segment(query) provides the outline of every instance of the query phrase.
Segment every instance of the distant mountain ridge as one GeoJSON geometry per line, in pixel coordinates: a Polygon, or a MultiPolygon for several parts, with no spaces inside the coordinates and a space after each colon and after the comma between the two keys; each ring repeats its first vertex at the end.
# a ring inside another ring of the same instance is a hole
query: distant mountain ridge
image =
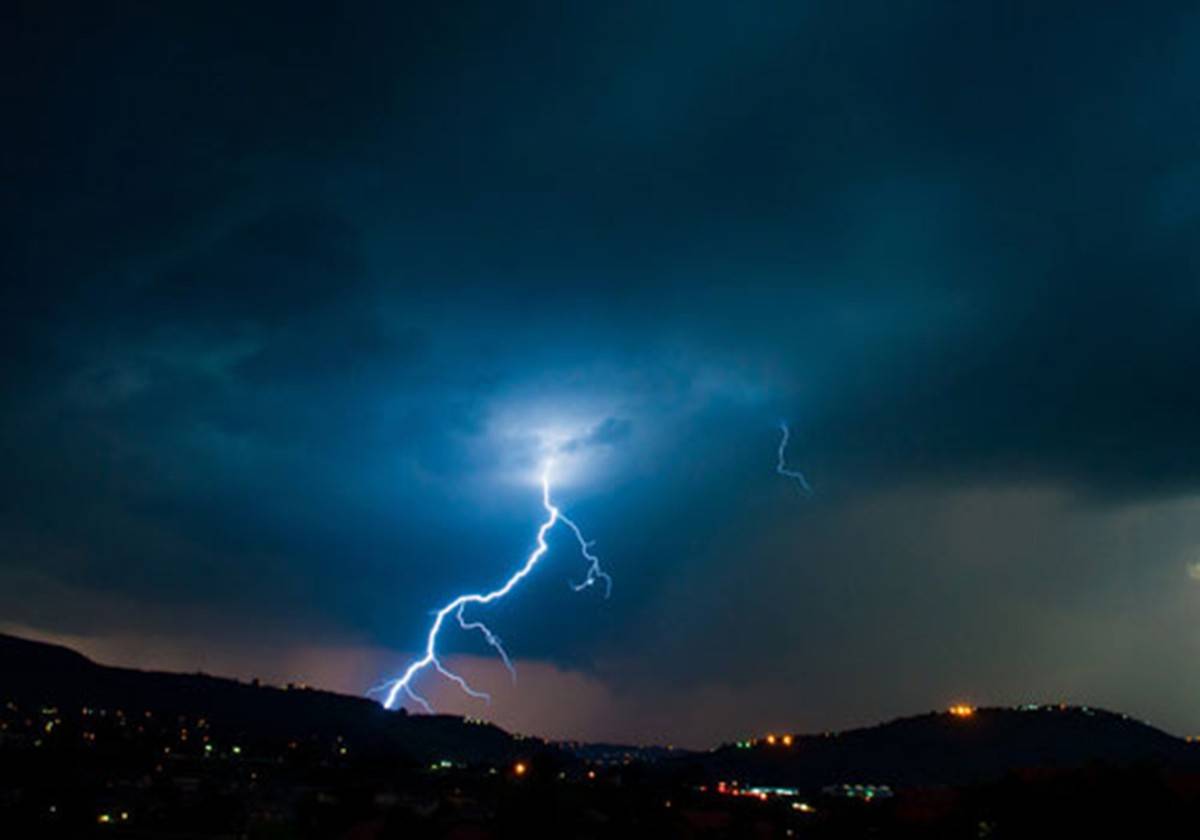
{"type": "MultiPolygon", "coordinates": [[[[1044,706],[1015,708],[985,708],[924,714],[834,734],[782,736],[696,753],[659,748],[565,743],[556,751],[586,763],[652,762],[668,773],[682,772],[693,778],[814,789],[828,785],[857,782],[898,787],[969,784],[994,780],[1014,770],[1071,770],[1089,765],[1124,766],[1144,765],[1200,774],[1200,746],[1120,714],[1087,707],[1044,706]]],[[[214,734],[225,738],[278,740],[305,737],[352,742],[357,754],[418,763],[436,760],[495,765],[529,753],[531,748],[557,749],[537,739],[520,739],[494,726],[447,715],[410,715],[386,710],[372,700],[317,690],[265,687],[207,675],[148,672],[100,665],[67,648],[0,634],[0,703],[12,701],[29,710],[43,706],[120,709],[129,714],[205,716],[214,734]]]]}
{"type": "Polygon", "coordinates": [[[789,736],[789,746],[778,736],[772,745],[762,741],[724,746],[705,756],[704,767],[713,778],[738,779],[758,784],[785,784],[804,787],[851,782],[908,786],[951,785],[992,781],[1014,770],[1069,770],[1093,765],[1122,766],[1146,765],[1200,773],[1200,747],[1126,716],[1094,708],[1070,706],[1027,706],[971,709],[955,714],[948,711],[908,717],[869,727],[829,735],[789,736]]]}
{"type": "Polygon", "coordinates": [[[435,757],[463,761],[505,761],[518,752],[516,739],[494,725],[473,723],[448,715],[410,716],[402,711],[389,711],[370,699],[305,688],[283,689],[205,675],[146,671],[101,665],[66,647],[0,634],[0,702],[12,701],[26,708],[48,706],[100,708],[138,715],[147,711],[160,715],[204,716],[217,734],[280,740],[309,736],[327,739],[346,738],[360,749],[421,762],[435,757]]]}

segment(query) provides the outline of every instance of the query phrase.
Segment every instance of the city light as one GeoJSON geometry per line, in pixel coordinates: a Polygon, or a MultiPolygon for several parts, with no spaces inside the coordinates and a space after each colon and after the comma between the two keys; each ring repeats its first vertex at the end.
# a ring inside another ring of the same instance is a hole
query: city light
{"type": "Polygon", "coordinates": [[[950,706],[948,710],[949,714],[956,717],[965,718],[972,717],[975,713],[976,709],[972,706],[965,704],[958,704],[950,706]]]}

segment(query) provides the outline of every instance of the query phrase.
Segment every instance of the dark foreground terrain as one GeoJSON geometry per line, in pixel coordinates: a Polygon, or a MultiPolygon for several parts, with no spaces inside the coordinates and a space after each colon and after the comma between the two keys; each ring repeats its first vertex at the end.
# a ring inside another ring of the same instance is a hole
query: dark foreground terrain
{"type": "Polygon", "coordinates": [[[1194,837],[1200,821],[1200,747],[1123,716],[1084,707],[1038,706],[931,713],[845,733],[811,736],[776,733],[698,754],[602,745],[555,744],[511,735],[492,726],[446,716],[412,716],[384,711],[374,702],[296,687],[273,688],[197,675],[160,674],[99,666],[64,648],[0,636],[0,837],[217,838],[614,837],[1194,837]]]}

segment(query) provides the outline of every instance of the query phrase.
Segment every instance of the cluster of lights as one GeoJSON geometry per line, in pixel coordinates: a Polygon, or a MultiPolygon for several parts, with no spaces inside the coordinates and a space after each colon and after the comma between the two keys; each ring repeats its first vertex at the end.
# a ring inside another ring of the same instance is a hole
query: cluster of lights
{"type": "Polygon", "coordinates": [[[894,795],[890,785],[856,784],[831,785],[823,789],[823,794],[850,799],[859,799],[869,802],[876,799],[890,798],[894,795]]]}
{"type": "Polygon", "coordinates": [[[972,717],[976,711],[975,707],[965,704],[957,704],[949,707],[948,712],[951,715],[955,717],[966,718],[972,717]]]}
{"type": "Polygon", "coordinates": [[[779,746],[791,748],[795,742],[795,737],[791,734],[776,735],[771,732],[761,739],[752,738],[734,742],[737,749],[751,749],[763,743],[769,746],[779,746]]]}
{"type": "Polygon", "coordinates": [[[113,824],[119,822],[127,822],[130,817],[128,812],[123,811],[118,814],[111,814],[106,812],[100,813],[97,817],[97,823],[103,825],[113,824]]]}
{"type": "MultiPolygon", "coordinates": [[[[797,788],[768,786],[753,786],[743,787],[736,781],[728,782],[719,780],[714,790],[719,795],[750,798],[765,802],[774,799],[795,799],[800,793],[797,788]]],[[[796,802],[791,805],[794,810],[806,813],[813,813],[815,809],[806,803],[796,802]]],[[[707,786],[700,788],[701,792],[707,792],[707,786]]]]}
{"type": "MultiPolygon", "coordinates": [[[[1046,712],[1059,711],[1065,711],[1072,708],[1063,701],[1058,703],[1042,704],[1030,703],[1017,706],[1016,709],[1020,711],[1031,712],[1042,711],[1046,712]]],[[[1086,711],[1091,711],[1085,705],[1082,709],[1086,711]]]]}

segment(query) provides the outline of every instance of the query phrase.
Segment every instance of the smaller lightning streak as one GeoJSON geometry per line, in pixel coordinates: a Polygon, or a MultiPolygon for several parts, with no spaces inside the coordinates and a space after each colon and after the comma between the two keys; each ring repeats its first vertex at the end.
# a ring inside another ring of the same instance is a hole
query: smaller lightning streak
{"type": "Polygon", "coordinates": [[[601,568],[599,558],[591,553],[590,549],[596,542],[585,539],[578,525],[564,514],[558,512],[559,519],[570,528],[577,539],[582,555],[590,563],[585,579],[576,584],[572,584],[572,588],[577,592],[590,587],[598,580],[602,580],[605,585],[605,598],[611,596],[612,578],[601,568]]]}
{"type": "Polygon", "coordinates": [[[812,489],[803,473],[788,469],[786,465],[785,455],[790,436],[790,431],[786,422],[780,422],[782,437],[779,443],[776,472],[782,476],[798,481],[805,493],[813,495],[812,489]]]}
{"type": "Polygon", "coordinates": [[[603,581],[607,595],[611,591],[612,579],[601,567],[599,559],[590,550],[594,543],[586,539],[578,525],[561,512],[550,500],[549,463],[541,477],[543,507],[548,515],[537,531],[536,546],[524,563],[501,587],[489,592],[460,595],[436,612],[426,640],[424,655],[410,664],[401,676],[371,691],[387,692],[383,705],[389,709],[394,706],[401,693],[427,711],[432,712],[431,706],[412,686],[413,680],[423,671],[432,668],[444,677],[458,685],[463,692],[474,698],[490,702],[490,695],[472,687],[464,678],[445,667],[439,658],[437,650],[438,637],[446,618],[452,614],[462,629],[479,631],[490,646],[496,651],[514,680],[516,675],[513,665],[499,638],[482,622],[468,620],[463,611],[470,604],[488,604],[504,597],[529,575],[548,550],[546,535],[560,521],[572,531],[589,566],[583,580],[571,586],[577,591],[593,586],[598,581],[603,581]]]}

